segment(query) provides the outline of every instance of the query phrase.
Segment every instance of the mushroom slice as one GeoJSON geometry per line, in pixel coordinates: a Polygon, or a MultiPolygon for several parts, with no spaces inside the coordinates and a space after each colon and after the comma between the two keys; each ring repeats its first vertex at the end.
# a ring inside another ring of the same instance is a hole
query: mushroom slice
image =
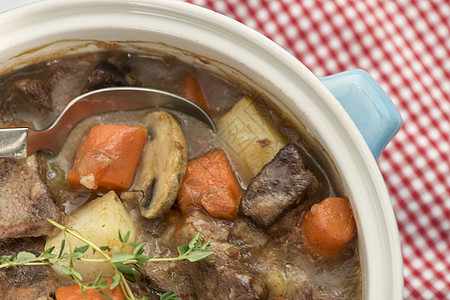
{"type": "Polygon", "coordinates": [[[179,124],[172,115],[165,111],[155,111],[150,113],[146,116],[145,125],[148,128],[151,139],[147,143],[144,150],[132,190],[138,190],[143,191],[144,195],[139,200],[139,207],[142,216],[149,219],[154,219],[163,215],[172,205],[175,202],[180,185],[186,171],[187,160],[188,156],[188,149],[186,141],[179,124]]]}

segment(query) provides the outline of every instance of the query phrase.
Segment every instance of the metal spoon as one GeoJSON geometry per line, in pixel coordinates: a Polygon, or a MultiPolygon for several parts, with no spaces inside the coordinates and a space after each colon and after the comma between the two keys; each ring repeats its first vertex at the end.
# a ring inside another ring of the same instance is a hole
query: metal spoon
{"type": "Polygon", "coordinates": [[[72,100],[53,123],[47,128],[43,130],[34,130],[26,127],[16,128],[8,128],[0,129],[0,157],[21,158],[25,158],[30,155],[39,150],[45,148],[52,150],[55,154],[59,153],[70,131],[78,122],[87,117],[97,114],[114,111],[133,110],[147,108],[163,108],[176,110],[194,117],[207,124],[215,131],[215,127],[214,123],[208,114],[196,104],[184,98],[164,91],[146,88],[128,87],[116,87],[97,90],[86,93],[72,100]]]}

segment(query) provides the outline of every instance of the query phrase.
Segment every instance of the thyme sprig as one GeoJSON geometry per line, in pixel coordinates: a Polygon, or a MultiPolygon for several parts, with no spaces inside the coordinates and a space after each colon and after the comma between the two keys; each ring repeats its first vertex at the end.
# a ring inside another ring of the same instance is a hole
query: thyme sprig
{"type": "MultiPolygon", "coordinates": [[[[82,275],[75,269],[73,261],[98,262],[110,263],[113,267],[114,273],[110,287],[111,290],[120,285],[125,295],[126,299],[133,300],[143,300],[147,298],[138,299],[134,297],[128,282],[136,282],[136,273],[143,273],[141,267],[150,262],[173,261],[186,261],[194,262],[202,260],[215,260],[211,256],[214,252],[206,248],[211,244],[208,242],[203,244],[200,239],[200,235],[198,232],[188,244],[182,245],[177,248],[179,254],[177,257],[163,258],[156,258],[152,256],[147,256],[143,254],[146,243],[133,243],[129,241],[130,231],[123,236],[119,230],[119,239],[121,243],[121,248],[110,257],[105,251],[109,250],[109,246],[98,246],[87,239],[75,229],[64,226],[52,220],[48,219],[51,224],[64,232],[64,239],[62,240],[59,254],[53,253],[55,247],[48,248],[38,256],[33,253],[25,251],[19,252],[16,256],[10,255],[0,256],[0,269],[24,265],[43,265],[58,266],[64,274],[70,275],[77,283],[80,287],[83,297],[87,299],[85,290],[92,289],[97,291],[102,297],[112,300],[102,290],[107,289],[107,280],[101,280],[103,274],[100,272],[94,282],[83,283],[82,275]],[[68,238],[69,235],[83,241],[85,245],[73,249],[68,238]],[[98,254],[103,258],[87,258],[83,255],[90,249],[98,254]],[[129,253],[121,252],[127,247],[134,247],[133,252],[129,253]],[[67,241],[69,252],[64,252],[67,241]]],[[[179,300],[173,292],[167,292],[161,296],[160,300],[179,300]]]]}

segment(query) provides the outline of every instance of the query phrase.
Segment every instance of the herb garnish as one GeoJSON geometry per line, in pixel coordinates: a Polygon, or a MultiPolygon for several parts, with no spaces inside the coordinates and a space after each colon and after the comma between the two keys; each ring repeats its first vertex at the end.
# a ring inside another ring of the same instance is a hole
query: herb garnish
{"type": "MultiPolygon", "coordinates": [[[[198,232],[189,243],[178,247],[178,257],[166,258],[155,258],[152,256],[143,255],[145,243],[128,243],[130,232],[127,232],[123,237],[119,230],[119,239],[122,244],[119,251],[110,256],[105,252],[110,248],[107,246],[97,246],[85,238],[77,231],[73,229],[62,225],[52,220],[48,219],[50,223],[64,232],[65,238],[62,240],[60,250],[58,254],[53,253],[54,247],[49,248],[37,256],[33,253],[24,251],[20,252],[15,256],[11,255],[0,256],[0,269],[23,265],[43,265],[58,266],[62,270],[64,274],[70,275],[79,285],[85,299],[86,297],[85,290],[90,289],[97,290],[103,298],[112,299],[101,291],[107,287],[107,280],[101,280],[102,276],[102,272],[97,276],[95,282],[83,283],[81,274],[75,270],[73,262],[77,260],[91,262],[104,262],[109,263],[113,266],[115,274],[112,279],[111,290],[120,285],[127,299],[132,300],[143,300],[147,298],[145,297],[139,299],[135,298],[127,281],[136,282],[136,272],[143,273],[141,266],[148,262],[171,261],[183,261],[187,260],[193,262],[204,260],[215,260],[210,255],[215,252],[206,248],[211,244],[208,242],[204,244],[200,240],[198,232]],[[70,240],[66,238],[70,235],[84,242],[86,245],[72,249],[70,246],[70,240]],[[84,258],[84,254],[90,247],[93,251],[98,253],[104,258],[94,259],[84,258]],[[128,246],[135,248],[131,254],[122,252],[123,249],[128,246]],[[70,252],[64,252],[66,241],[67,239],[70,252]],[[69,266],[67,267],[67,261],[69,261],[69,266]]],[[[176,298],[174,292],[168,292],[160,296],[160,300],[180,300],[180,298],[176,298]]]]}

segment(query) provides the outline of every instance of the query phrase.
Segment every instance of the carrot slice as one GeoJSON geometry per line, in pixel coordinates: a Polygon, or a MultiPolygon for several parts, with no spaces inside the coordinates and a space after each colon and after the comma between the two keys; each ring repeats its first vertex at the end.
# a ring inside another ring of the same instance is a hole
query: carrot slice
{"type": "Polygon", "coordinates": [[[201,196],[199,200],[201,204],[211,216],[215,218],[232,219],[236,216],[238,209],[238,204],[235,199],[230,189],[226,188],[222,188],[210,193],[201,196]]]}
{"type": "Polygon", "coordinates": [[[356,233],[356,226],[352,215],[352,211],[348,203],[343,198],[337,197],[329,197],[319,203],[312,206],[310,211],[305,214],[301,224],[301,229],[303,240],[303,247],[314,256],[320,258],[329,258],[334,256],[341,252],[347,243],[350,242],[356,233]]]}
{"type": "Polygon", "coordinates": [[[121,190],[127,189],[131,186],[139,159],[144,145],[148,135],[146,127],[141,126],[103,125],[93,126],[77,151],[74,164],[68,175],[68,179],[72,185],[84,186],[90,189],[121,190]]]}
{"type": "Polygon", "coordinates": [[[241,191],[233,173],[231,166],[223,150],[216,150],[203,156],[188,162],[185,176],[179,190],[178,197],[178,203],[183,213],[184,213],[195,207],[204,207],[208,212],[210,211],[217,216],[229,216],[235,214],[230,208],[235,206],[230,203],[230,196],[235,203],[237,209],[241,195],[241,191]],[[219,199],[223,196],[229,199],[219,199]],[[229,195],[228,192],[220,190],[229,190],[229,195]],[[222,213],[219,212],[223,209],[222,213]]]}
{"type": "Polygon", "coordinates": [[[182,92],[185,97],[193,102],[199,106],[206,111],[208,111],[206,100],[202,92],[199,84],[196,78],[191,74],[185,79],[182,92]]]}
{"type": "MultiPolygon", "coordinates": [[[[72,286],[67,286],[59,287],[56,291],[55,295],[57,300],[86,300],[83,296],[79,285],[74,285],[72,286]]],[[[125,300],[125,296],[120,285],[115,288],[111,291],[109,288],[112,282],[112,278],[108,278],[104,277],[106,278],[101,278],[99,282],[104,281],[102,280],[107,280],[107,288],[100,290],[105,294],[114,300],[125,300]]],[[[95,290],[89,289],[84,290],[88,300],[104,300],[105,298],[101,296],[99,292],[95,290]]]]}

